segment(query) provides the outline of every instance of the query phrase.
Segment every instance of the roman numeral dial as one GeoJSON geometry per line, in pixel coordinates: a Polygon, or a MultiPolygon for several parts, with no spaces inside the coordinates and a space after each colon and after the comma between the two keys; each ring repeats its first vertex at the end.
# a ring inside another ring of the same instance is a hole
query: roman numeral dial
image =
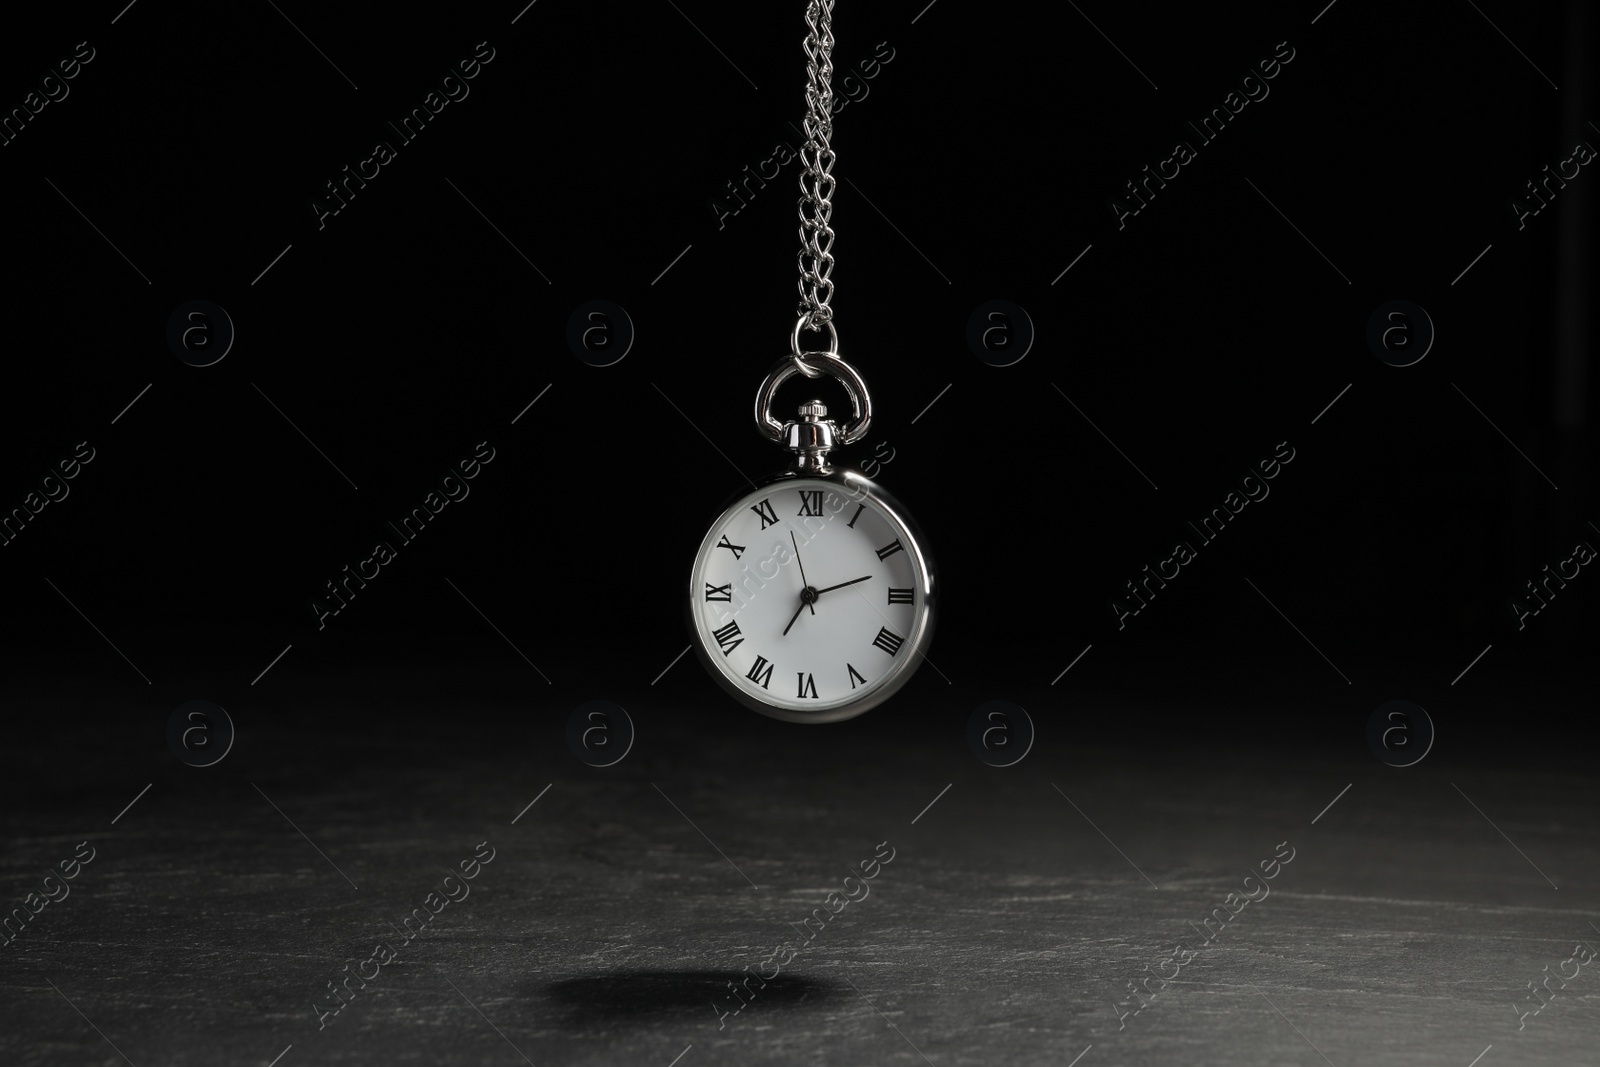
{"type": "MultiPolygon", "coordinates": [[[[899,506],[866,483],[801,473],[773,478],[733,501],[703,535],[685,594],[699,658],[726,690],[750,708],[791,721],[830,721],[855,715],[891,695],[924,662],[933,594],[924,548],[900,516],[899,506]]],[[[662,683],[688,684],[675,673],[662,683]]]]}

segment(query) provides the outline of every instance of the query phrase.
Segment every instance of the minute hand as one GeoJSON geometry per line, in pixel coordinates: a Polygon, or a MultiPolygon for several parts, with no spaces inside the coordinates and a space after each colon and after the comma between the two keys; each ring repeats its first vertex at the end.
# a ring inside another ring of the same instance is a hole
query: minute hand
{"type": "Polygon", "coordinates": [[[871,579],[874,576],[868,575],[821,589],[815,591],[819,596],[823,593],[851,585],[871,579]]]}

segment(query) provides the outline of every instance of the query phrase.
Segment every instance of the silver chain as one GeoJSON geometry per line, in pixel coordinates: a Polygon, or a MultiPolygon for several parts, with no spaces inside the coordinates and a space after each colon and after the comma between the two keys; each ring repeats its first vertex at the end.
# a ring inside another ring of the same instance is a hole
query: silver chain
{"type": "Polygon", "coordinates": [[[808,112],[804,120],[806,143],[800,154],[803,170],[800,176],[801,196],[799,206],[801,249],[799,256],[800,325],[811,331],[820,330],[831,322],[833,315],[829,302],[834,288],[830,277],[834,262],[831,250],[835,234],[831,226],[831,196],[836,185],[831,173],[836,156],[831,148],[833,94],[831,52],[835,42],[831,30],[831,16],[834,0],[809,0],[806,16],[808,32],[802,45],[807,57],[808,83],[806,93],[808,112]]]}
{"type": "Polygon", "coordinates": [[[858,372],[838,355],[838,338],[831,308],[834,231],[831,227],[834,153],[830,146],[833,106],[831,51],[835,42],[830,28],[834,0],[809,0],[806,15],[808,33],[802,45],[807,57],[808,84],[806,90],[805,145],[800,154],[803,166],[799,212],[801,242],[798,316],[791,333],[790,356],[777,362],[758,393],[755,411],[758,430],[771,441],[783,441],[787,424],[773,417],[772,409],[778,387],[797,373],[811,380],[828,374],[841,382],[851,398],[852,420],[839,428],[838,443],[851,445],[865,436],[872,419],[872,407],[866,384],[858,372]],[[800,336],[803,330],[827,333],[827,350],[803,349],[800,336]]]}

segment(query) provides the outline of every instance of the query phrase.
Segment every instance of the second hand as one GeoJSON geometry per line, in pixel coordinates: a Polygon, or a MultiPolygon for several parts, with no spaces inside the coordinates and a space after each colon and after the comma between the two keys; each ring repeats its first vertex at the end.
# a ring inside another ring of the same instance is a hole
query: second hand
{"type": "MultiPolygon", "coordinates": [[[[791,529],[791,541],[795,551],[795,557],[802,576],[803,588],[809,588],[809,583],[806,577],[794,533],[791,529]]],[[[813,616],[815,614],[815,608],[813,602],[805,600],[803,593],[802,598],[803,606],[810,605],[813,616]]],[[[787,627],[785,631],[785,635],[787,632],[787,627]]]]}

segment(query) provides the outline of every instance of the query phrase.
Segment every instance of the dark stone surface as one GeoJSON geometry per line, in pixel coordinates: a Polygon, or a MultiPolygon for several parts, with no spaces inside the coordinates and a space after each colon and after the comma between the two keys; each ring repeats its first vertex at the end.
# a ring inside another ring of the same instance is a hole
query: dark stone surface
{"type": "MultiPolygon", "coordinates": [[[[0,955],[5,990],[0,1062],[22,1065],[125,1062],[172,1065],[297,1064],[657,1064],[742,1063],[1068,1063],[1092,1044],[1081,1064],[1322,1063],[1468,1064],[1491,1043],[1485,1062],[1576,1064],[1593,1059],[1600,989],[1588,968],[1519,1034],[1513,1005],[1584,936],[1597,943],[1594,777],[1579,766],[1509,768],[1447,748],[1410,770],[1304,747],[1080,748],[1067,740],[1070,717],[1041,713],[1039,747],[1014,769],[987,768],[963,748],[964,701],[895,702],[874,728],[786,727],[717,703],[628,701],[641,732],[635,751],[614,769],[587,769],[564,750],[561,707],[436,693],[499,685],[471,664],[449,670],[417,665],[323,677],[324,700],[260,696],[254,709],[236,706],[237,750],[215,768],[188,768],[160,749],[161,708],[135,706],[128,721],[73,738],[63,698],[35,705],[55,716],[29,751],[65,755],[7,786],[4,894],[17,903],[84,839],[97,855],[0,955]],[[739,1013],[728,1017],[727,983],[768,957],[882,841],[895,856],[739,1013]],[[408,947],[393,928],[485,840],[495,855],[408,947]],[[1286,840],[1295,857],[1205,948],[1194,928],[1286,840]],[[313,1007],[348,960],[358,965],[382,941],[400,952],[323,1030],[313,1007]],[[1119,1031],[1117,1004],[1181,940],[1198,952],[1173,983],[1119,1031]],[[153,788],[110,823],[147,781],[153,788]]],[[[1258,721],[1277,705],[1271,687],[1234,705],[1234,723],[1258,721]]],[[[1072,714],[1113,717],[1128,708],[1089,691],[1072,714]]]]}

